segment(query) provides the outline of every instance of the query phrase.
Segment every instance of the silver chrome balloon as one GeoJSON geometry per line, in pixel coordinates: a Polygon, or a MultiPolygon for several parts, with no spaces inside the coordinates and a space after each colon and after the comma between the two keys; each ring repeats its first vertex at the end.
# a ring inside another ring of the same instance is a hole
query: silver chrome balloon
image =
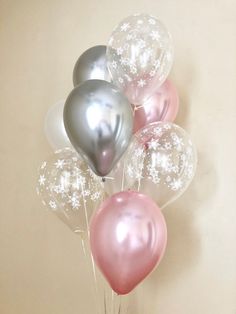
{"type": "Polygon", "coordinates": [[[75,65],[73,73],[73,81],[75,87],[85,81],[92,79],[99,79],[111,82],[111,78],[107,67],[106,54],[106,48],[108,48],[104,45],[98,45],[100,46],[95,46],[90,48],[87,50],[80,56],[75,65]]]}
{"type": "Polygon", "coordinates": [[[100,80],[88,80],[78,86],[71,92],[66,101],[64,111],[64,123],[66,131],[71,142],[74,147],[84,158],[95,173],[100,176],[106,176],[118,161],[128,146],[132,135],[133,121],[133,115],[131,106],[127,99],[119,90],[116,86],[108,82],[100,80]]]}

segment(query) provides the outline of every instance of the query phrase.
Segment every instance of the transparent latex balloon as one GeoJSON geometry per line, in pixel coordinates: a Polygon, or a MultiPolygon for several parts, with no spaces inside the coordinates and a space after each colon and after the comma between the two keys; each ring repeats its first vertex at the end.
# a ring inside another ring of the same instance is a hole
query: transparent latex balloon
{"type": "Polygon", "coordinates": [[[189,136],[184,129],[170,122],[157,122],[148,125],[135,134],[126,156],[125,171],[125,176],[126,184],[129,185],[129,181],[135,179],[135,183],[131,188],[146,194],[156,201],[159,206],[163,208],[178,198],[186,190],[193,178],[196,170],[197,158],[196,151],[189,136]]]}
{"type": "Polygon", "coordinates": [[[72,144],[71,144],[66,132],[64,125],[63,116],[63,112],[64,108],[65,100],[61,100],[49,108],[49,109],[46,115],[44,123],[44,132],[49,143],[53,150],[56,150],[68,147],[72,148],[72,144]]]}
{"type": "Polygon", "coordinates": [[[43,162],[39,170],[38,182],[36,190],[44,205],[45,205],[50,209],[72,230],[77,233],[82,233],[87,230],[88,222],[90,216],[94,209],[98,206],[104,195],[104,189],[102,181],[100,177],[96,176],[79,155],[74,151],[68,148],[65,148],[54,153],[48,160],[43,162]]]}
{"type": "Polygon", "coordinates": [[[156,18],[150,15],[144,14],[137,14],[125,18],[114,30],[109,40],[107,48],[107,56],[108,68],[111,74],[113,82],[125,93],[131,103],[137,105],[141,104],[150,97],[165,80],[169,74],[173,61],[173,46],[171,36],[163,24],[156,18]]]}
{"type": "Polygon", "coordinates": [[[126,156],[127,152],[128,151],[126,151],[118,163],[109,174],[105,177],[104,178],[104,189],[107,195],[110,196],[121,191],[124,191],[130,189],[132,185],[133,186],[135,182],[135,178],[129,178],[129,181],[125,180],[125,163],[127,160],[126,156]]]}

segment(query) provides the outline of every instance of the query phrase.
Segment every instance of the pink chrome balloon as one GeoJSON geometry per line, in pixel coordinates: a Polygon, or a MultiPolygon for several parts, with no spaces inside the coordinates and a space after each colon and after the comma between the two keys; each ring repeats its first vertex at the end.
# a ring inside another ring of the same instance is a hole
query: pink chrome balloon
{"type": "Polygon", "coordinates": [[[167,79],[149,99],[145,101],[143,105],[137,107],[135,111],[134,120],[134,126],[133,133],[135,133],[140,129],[149,124],[153,122],[161,121],[165,121],[172,122],[174,121],[177,115],[179,107],[179,98],[177,90],[173,83],[168,79],[167,79]]]}
{"type": "Polygon", "coordinates": [[[92,218],[90,228],[90,243],[93,256],[98,266],[110,284],[113,290],[119,294],[127,294],[151,272],[160,261],[165,251],[167,240],[167,231],[164,217],[158,206],[147,195],[132,191],[124,191],[116,194],[105,200],[98,210],[92,218]]]}

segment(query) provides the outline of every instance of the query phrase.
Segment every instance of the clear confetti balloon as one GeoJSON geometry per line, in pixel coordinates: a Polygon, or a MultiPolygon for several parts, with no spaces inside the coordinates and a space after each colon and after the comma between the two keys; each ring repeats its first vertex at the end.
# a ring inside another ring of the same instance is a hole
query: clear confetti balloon
{"type": "Polygon", "coordinates": [[[136,134],[126,156],[125,171],[126,186],[135,179],[135,183],[131,188],[137,190],[153,198],[160,207],[163,208],[178,198],[186,190],[193,178],[196,170],[197,158],[196,151],[186,131],[174,124],[169,122],[157,122],[148,125],[136,134]]]}
{"type": "Polygon", "coordinates": [[[43,162],[39,170],[38,184],[36,190],[41,199],[43,204],[53,211],[60,219],[76,233],[82,233],[87,230],[88,221],[90,216],[93,211],[99,204],[103,198],[104,193],[104,189],[102,181],[100,177],[96,176],[83,159],[73,150],[69,148],[65,148],[57,151],[46,161],[43,162]]]}
{"type": "Polygon", "coordinates": [[[173,61],[173,46],[171,36],[163,24],[156,18],[150,15],[144,14],[136,14],[128,17],[121,22],[114,30],[109,40],[107,48],[107,57],[108,67],[112,77],[113,83],[117,85],[126,95],[131,103],[137,105],[141,104],[150,97],[165,80],[169,74],[173,61]]]}

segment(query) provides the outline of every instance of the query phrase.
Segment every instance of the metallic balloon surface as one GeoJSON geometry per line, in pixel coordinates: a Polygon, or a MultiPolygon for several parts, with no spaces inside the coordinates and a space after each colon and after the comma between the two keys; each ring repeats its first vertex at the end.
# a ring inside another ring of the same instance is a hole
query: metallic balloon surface
{"type": "Polygon", "coordinates": [[[104,192],[103,184],[100,177],[96,176],[81,157],[75,151],[68,148],[64,148],[55,152],[47,160],[43,162],[39,169],[38,182],[36,190],[42,201],[42,203],[55,213],[72,231],[79,234],[87,231],[88,220],[92,212],[99,204],[103,198],[104,192]]]}
{"type": "Polygon", "coordinates": [[[66,102],[64,110],[64,122],[67,133],[70,140],[75,149],[79,152],[96,174],[100,176],[106,176],[112,169],[118,161],[128,146],[132,135],[133,123],[133,114],[131,106],[126,97],[121,93],[117,87],[110,83],[100,80],[88,80],[75,88],[69,96],[66,102]]]}
{"type": "Polygon", "coordinates": [[[127,294],[151,272],[160,261],[164,253],[167,241],[167,232],[165,220],[160,210],[154,202],[146,195],[132,191],[126,191],[115,194],[103,202],[98,210],[92,217],[90,225],[90,241],[92,253],[98,266],[110,284],[113,290],[119,294],[127,294]]]}
{"type": "Polygon", "coordinates": [[[179,98],[177,90],[173,83],[168,79],[167,79],[148,100],[141,105],[135,108],[134,123],[134,133],[135,133],[142,128],[147,125],[154,122],[162,121],[166,121],[173,122],[177,115],[179,107],[179,98]]]}
{"type": "Polygon", "coordinates": [[[68,147],[72,148],[72,146],[68,137],[64,126],[63,115],[65,100],[62,100],[57,103],[51,107],[49,109],[45,118],[44,125],[44,131],[47,139],[49,143],[54,150],[62,149],[63,148],[68,147]]]}
{"type": "Polygon", "coordinates": [[[125,175],[126,185],[130,186],[128,181],[133,182],[135,177],[135,183],[131,188],[146,194],[156,201],[159,207],[163,208],[178,198],[187,189],[193,178],[196,170],[197,160],[197,154],[194,146],[189,136],[184,129],[170,122],[157,122],[148,125],[136,133],[126,155],[125,170],[125,175]]]}
{"type": "Polygon", "coordinates": [[[99,79],[107,81],[111,81],[111,79],[110,75],[108,71],[106,57],[106,46],[104,45],[98,45],[100,46],[95,46],[90,48],[83,53],[79,58],[75,65],[73,72],[73,81],[75,87],[85,81],[92,79],[99,79]]]}
{"type": "Polygon", "coordinates": [[[171,37],[164,25],[155,17],[145,14],[137,14],[125,18],[114,30],[109,40],[107,48],[107,64],[113,81],[125,94],[131,103],[137,105],[141,104],[151,96],[160,85],[164,82],[168,75],[172,66],[173,60],[173,45],[171,37]]]}

